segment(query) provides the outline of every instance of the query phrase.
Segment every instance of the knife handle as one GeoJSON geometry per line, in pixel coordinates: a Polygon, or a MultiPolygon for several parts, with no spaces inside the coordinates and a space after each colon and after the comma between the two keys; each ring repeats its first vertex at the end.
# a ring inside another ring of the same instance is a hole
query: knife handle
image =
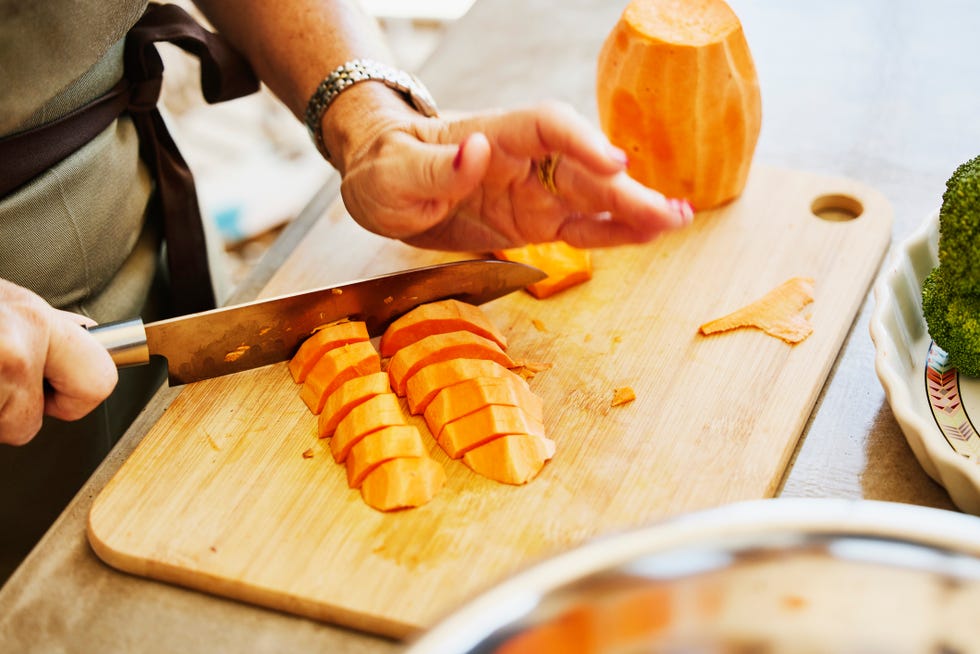
{"type": "Polygon", "coordinates": [[[147,343],[146,331],[141,318],[105,323],[87,329],[107,350],[118,368],[147,364],[150,360],[150,355],[147,343]]]}

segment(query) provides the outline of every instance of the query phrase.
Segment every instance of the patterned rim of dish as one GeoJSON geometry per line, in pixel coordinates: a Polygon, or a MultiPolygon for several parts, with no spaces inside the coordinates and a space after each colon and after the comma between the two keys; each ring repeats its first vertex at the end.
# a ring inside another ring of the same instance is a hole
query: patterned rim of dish
{"type": "Polygon", "coordinates": [[[948,354],[932,341],[926,355],[925,374],[925,389],[932,414],[939,428],[952,448],[958,453],[971,460],[980,460],[980,437],[971,419],[963,402],[957,370],[948,362],[948,354]]]}

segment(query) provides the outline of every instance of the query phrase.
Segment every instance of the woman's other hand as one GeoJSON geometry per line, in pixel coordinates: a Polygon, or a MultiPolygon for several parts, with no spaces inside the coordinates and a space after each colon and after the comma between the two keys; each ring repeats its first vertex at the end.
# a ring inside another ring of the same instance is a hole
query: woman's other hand
{"type": "Polygon", "coordinates": [[[343,174],[342,193],[349,212],[366,229],[422,247],[451,250],[486,251],[529,243],[562,240],[576,247],[596,247],[646,242],[661,232],[688,224],[694,213],[685,201],[668,199],[626,175],[627,155],[610,145],[601,132],[571,108],[561,103],[547,102],[526,109],[478,113],[437,119],[415,118],[411,111],[400,111],[390,119],[376,122],[366,139],[349,150],[338,167],[343,174]],[[546,188],[538,174],[543,161],[557,155],[553,189],[546,188]]]}
{"type": "Polygon", "coordinates": [[[108,353],[82,326],[92,326],[94,322],[86,317],[55,309],[34,293],[4,280],[0,280],[0,443],[19,445],[30,441],[40,429],[43,414],[66,420],[74,420],[85,416],[110,394],[118,379],[116,367],[108,353]]]}

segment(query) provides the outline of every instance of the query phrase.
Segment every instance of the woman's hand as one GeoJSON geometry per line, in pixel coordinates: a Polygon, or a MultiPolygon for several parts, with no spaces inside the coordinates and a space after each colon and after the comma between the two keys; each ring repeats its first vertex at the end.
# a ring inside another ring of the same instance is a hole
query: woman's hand
{"type": "Polygon", "coordinates": [[[630,178],[625,171],[627,163],[624,153],[610,145],[601,132],[568,106],[550,101],[524,110],[468,114],[456,118],[428,119],[405,112],[377,124],[365,141],[349,152],[343,163],[342,195],[349,212],[364,228],[423,248],[486,251],[536,242],[562,240],[577,247],[597,247],[649,241],[660,232],[690,223],[693,213],[686,201],[670,200],[630,178]],[[538,177],[541,162],[548,156],[559,156],[554,170],[554,193],[538,177]]]}
{"type": "Polygon", "coordinates": [[[43,414],[66,420],[75,420],[87,414],[109,395],[117,381],[117,370],[106,350],[81,327],[96,324],[86,317],[54,309],[34,293],[0,279],[0,443],[19,445],[30,441],[40,429],[43,414]]]}

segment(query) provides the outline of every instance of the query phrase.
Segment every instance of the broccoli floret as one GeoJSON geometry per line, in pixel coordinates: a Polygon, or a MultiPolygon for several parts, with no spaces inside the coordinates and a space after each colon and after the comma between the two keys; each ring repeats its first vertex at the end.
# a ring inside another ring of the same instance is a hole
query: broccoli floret
{"type": "Polygon", "coordinates": [[[940,266],[933,270],[924,282],[922,290],[923,312],[926,317],[930,335],[935,342],[948,353],[950,362],[962,374],[973,377],[980,377],[980,294],[955,292],[954,287],[944,276],[944,269],[940,266]]]}
{"type": "Polygon", "coordinates": [[[932,271],[923,282],[922,293],[923,313],[932,339],[948,353],[950,362],[963,375],[980,377],[980,155],[958,167],[948,181],[940,211],[939,232],[939,266],[932,271]]]}
{"type": "Polygon", "coordinates": [[[951,281],[955,280],[956,289],[961,292],[980,292],[980,155],[958,167],[947,182],[939,214],[940,237],[939,242],[939,263],[949,272],[947,276],[951,281]]]}
{"type": "Polygon", "coordinates": [[[947,288],[945,280],[942,276],[943,268],[935,267],[924,281],[922,287],[922,310],[927,322],[929,334],[936,343],[949,343],[949,329],[946,312],[947,304],[947,288]]]}

